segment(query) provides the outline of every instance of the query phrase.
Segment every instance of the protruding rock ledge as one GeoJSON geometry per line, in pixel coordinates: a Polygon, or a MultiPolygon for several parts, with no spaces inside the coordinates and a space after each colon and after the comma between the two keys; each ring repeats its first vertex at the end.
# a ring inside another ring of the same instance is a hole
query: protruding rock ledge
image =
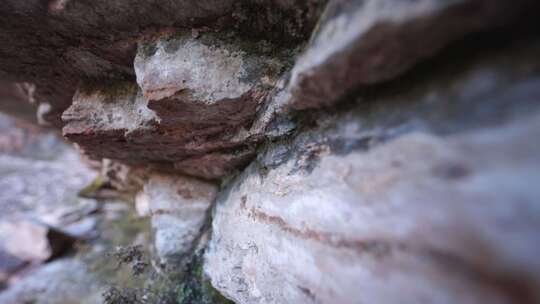
{"type": "Polygon", "coordinates": [[[366,1],[331,1],[325,11],[310,44],[294,66],[288,90],[292,96],[287,106],[299,110],[331,105],[351,90],[387,81],[399,76],[419,62],[433,55],[452,42],[468,34],[499,27],[518,18],[529,9],[538,9],[537,2],[529,0],[508,1],[504,0],[475,0],[441,1],[427,0],[413,1],[391,0],[370,0],[366,1]]]}
{"type": "Polygon", "coordinates": [[[150,109],[154,110],[162,120],[162,124],[172,125],[176,124],[233,127],[245,125],[251,122],[256,111],[278,78],[283,67],[283,63],[279,59],[240,50],[240,46],[221,41],[212,34],[205,34],[201,37],[194,38],[190,35],[162,38],[157,41],[142,44],[135,60],[135,69],[137,80],[150,109]]]}
{"type": "Polygon", "coordinates": [[[266,117],[258,119],[261,107],[266,109],[266,104],[283,72],[284,64],[281,59],[256,52],[250,53],[240,48],[241,43],[234,44],[217,39],[213,33],[196,38],[185,35],[161,38],[156,41],[142,44],[134,64],[140,89],[130,81],[98,84],[84,83],[75,95],[72,106],[62,115],[65,123],[64,135],[78,144],[90,157],[115,159],[133,164],[151,165],[209,179],[218,179],[246,165],[253,158],[256,144],[262,137],[266,117]]]}

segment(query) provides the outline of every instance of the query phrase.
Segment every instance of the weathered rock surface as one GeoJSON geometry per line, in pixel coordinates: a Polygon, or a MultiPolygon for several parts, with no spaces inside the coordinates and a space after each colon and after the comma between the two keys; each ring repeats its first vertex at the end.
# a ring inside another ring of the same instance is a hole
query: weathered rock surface
{"type": "MultiPolygon", "coordinates": [[[[540,193],[533,183],[540,178],[540,146],[536,140],[540,134],[540,78],[536,56],[538,44],[523,44],[513,41],[488,51],[486,45],[479,57],[469,54],[471,60],[451,63],[429,62],[429,68],[375,92],[369,103],[350,103],[341,114],[317,116],[317,127],[303,131],[293,141],[269,145],[266,151],[219,195],[213,221],[213,234],[206,257],[205,271],[216,288],[237,303],[423,303],[536,303],[540,298],[540,266],[535,259],[540,249],[537,238],[540,193]]],[[[445,60],[463,51],[456,48],[440,60],[445,60]]]]}
{"type": "MultiPolygon", "coordinates": [[[[200,290],[212,291],[201,272],[200,256],[205,252],[205,274],[220,292],[239,303],[536,303],[540,301],[540,265],[537,261],[540,245],[537,239],[540,193],[533,181],[540,180],[540,104],[538,1],[470,0],[367,0],[329,1],[310,42],[307,38],[325,1],[278,0],[230,1],[85,1],[81,0],[25,1],[6,0],[0,4],[0,81],[10,83],[0,95],[14,102],[0,104],[1,109],[17,115],[38,106],[38,120],[48,120],[89,157],[88,164],[101,164],[102,175],[80,192],[88,198],[76,198],[77,192],[95,176],[80,164],[80,158],[50,135],[32,136],[40,132],[27,126],[15,130],[0,120],[0,196],[0,228],[8,220],[34,218],[74,236],[87,239],[100,233],[101,238],[48,274],[54,278],[46,287],[38,269],[35,282],[27,276],[0,296],[0,302],[24,301],[37,303],[94,301],[103,284],[126,286],[130,293],[142,296],[160,272],[176,301],[184,303],[204,298],[200,290]],[[120,246],[119,252],[134,254],[150,239],[150,229],[157,258],[135,263],[131,255],[123,259],[138,274],[152,271],[152,276],[133,280],[117,268],[104,266],[103,255],[112,246],[120,246]],[[89,287],[63,296],[65,271],[76,266],[75,281],[89,287]],[[108,202],[111,197],[134,198],[138,216],[130,214],[128,205],[108,202]],[[88,196],[104,199],[102,206],[88,196]]],[[[0,283],[19,271],[20,261],[7,246],[0,247],[0,283]]],[[[122,289],[112,289],[110,295],[121,296],[122,289]]]]}
{"type": "Polygon", "coordinates": [[[187,262],[196,245],[196,242],[202,233],[202,229],[207,220],[207,215],[210,207],[214,200],[218,190],[216,185],[187,177],[171,175],[152,175],[144,186],[143,194],[137,196],[138,204],[143,204],[142,200],[146,200],[151,218],[155,247],[156,251],[161,263],[166,270],[176,271],[181,270],[183,264],[187,262]]]}
{"type": "Polygon", "coordinates": [[[267,136],[269,120],[260,119],[269,108],[281,111],[282,106],[297,109],[315,108],[332,104],[347,93],[390,80],[402,74],[451,43],[473,33],[492,29],[514,22],[529,9],[537,7],[532,1],[522,0],[517,4],[501,1],[464,0],[458,1],[438,1],[425,0],[412,2],[374,1],[340,1],[330,2],[311,42],[292,70],[288,85],[283,89],[284,74],[287,69],[286,56],[293,56],[272,43],[255,42],[234,32],[216,34],[208,28],[194,34],[180,31],[167,33],[140,41],[133,67],[138,87],[131,81],[111,81],[83,82],[75,95],[72,106],[61,116],[66,124],[64,135],[76,142],[93,158],[110,158],[134,165],[149,165],[160,170],[172,170],[207,179],[220,179],[247,165],[255,155],[257,146],[267,136]]]}
{"type": "Polygon", "coordinates": [[[111,85],[84,87],[75,94],[72,106],[61,116],[67,124],[64,130],[64,135],[77,143],[89,155],[95,158],[110,158],[133,164],[152,164],[160,168],[169,166],[178,171],[208,179],[220,178],[249,162],[254,156],[254,144],[261,138],[255,138],[248,133],[256,117],[257,111],[265,102],[283,70],[283,63],[278,59],[265,55],[250,54],[236,45],[216,39],[212,34],[205,34],[198,39],[182,36],[165,38],[143,44],[135,61],[135,69],[140,90],[135,85],[128,82],[115,83],[111,85]]]}
{"type": "Polygon", "coordinates": [[[96,174],[83,165],[76,151],[57,137],[54,132],[39,130],[34,126],[0,115],[0,207],[2,211],[0,217],[0,285],[8,284],[14,277],[27,270],[30,264],[35,266],[58,257],[72,249],[73,241],[95,236],[96,219],[91,215],[97,210],[97,202],[78,198],[77,191],[91,180],[96,174]]]}
{"type": "Polygon", "coordinates": [[[0,3],[0,14],[4,17],[0,26],[0,38],[4,42],[0,48],[0,77],[13,82],[25,81],[37,84],[36,99],[50,108],[44,117],[58,127],[62,126],[60,115],[70,104],[81,78],[102,79],[135,79],[132,65],[136,50],[137,42],[149,36],[158,36],[165,32],[205,27],[214,29],[233,28],[244,31],[254,36],[277,40],[281,39],[297,41],[307,37],[317,18],[316,9],[321,1],[236,1],[225,0],[181,1],[162,0],[152,1],[113,1],[103,0],[90,2],[73,0],[26,1],[9,0],[0,3]]]}
{"type": "Polygon", "coordinates": [[[0,13],[5,17],[0,28],[0,35],[5,43],[2,47],[3,59],[1,63],[3,73],[9,77],[27,79],[37,84],[37,99],[52,104],[48,119],[57,125],[61,125],[59,118],[61,113],[68,107],[81,77],[91,77],[120,78],[133,76],[131,65],[135,53],[137,36],[145,29],[152,33],[156,27],[166,27],[178,24],[186,26],[196,24],[198,20],[223,16],[231,11],[231,2],[210,0],[196,3],[191,1],[103,1],[88,3],[81,1],[33,1],[22,3],[18,1],[4,1],[0,7],[0,13]]]}
{"type": "Polygon", "coordinates": [[[292,95],[287,105],[294,109],[316,108],[332,104],[352,90],[390,80],[402,74],[420,61],[432,56],[450,43],[461,38],[468,34],[499,27],[520,17],[528,10],[536,10],[538,4],[528,0],[511,2],[503,0],[488,1],[482,0],[435,1],[431,0],[412,1],[390,0],[370,0],[366,1],[331,1],[322,16],[315,34],[303,55],[299,57],[292,71],[288,92],[292,95]]]}

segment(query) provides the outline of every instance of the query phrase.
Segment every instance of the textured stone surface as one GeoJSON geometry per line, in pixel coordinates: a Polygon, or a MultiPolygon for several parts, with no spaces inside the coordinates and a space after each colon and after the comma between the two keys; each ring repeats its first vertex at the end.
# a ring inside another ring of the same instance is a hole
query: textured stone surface
{"type": "MultiPolygon", "coordinates": [[[[489,303],[530,304],[540,302],[538,221],[540,193],[533,181],[540,180],[540,102],[538,1],[530,0],[340,0],[330,1],[309,42],[307,38],[325,1],[310,0],[196,1],[87,1],[83,0],[33,1],[6,1],[0,3],[0,82],[9,84],[0,94],[14,102],[0,104],[0,108],[26,113],[26,100],[33,100],[40,119],[52,122],[91,159],[88,164],[101,164],[102,175],[79,193],[102,198],[103,204],[76,196],[77,190],[88,184],[94,174],[80,165],[80,159],[54,137],[19,122],[15,129],[0,118],[0,232],[5,221],[31,216],[76,236],[98,236],[51,272],[33,272],[0,295],[0,302],[82,302],[95,300],[100,285],[115,285],[141,296],[153,287],[179,302],[202,301],[201,289],[214,293],[205,280],[237,303],[489,303]],[[112,246],[134,255],[147,241],[156,256],[140,263],[127,262],[143,277],[134,278],[102,257],[112,246]],[[111,189],[130,194],[127,200],[134,200],[139,215],[130,214],[128,205],[109,202],[111,189]],[[65,278],[73,266],[74,288],[65,278]],[[152,286],[159,277],[166,286],[152,286]],[[200,257],[205,256],[203,276],[200,257]]],[[[0,276],[19,277],[18,261],[0,253],[0,276]]],[[[56,261],[40,271],[56,267],[56,261]]]]}
{"type": "Polygon", "coordinates": [[[66,143],[53,132],[40,130],[0,114],[0,210],[0,290],[0,303],[40,303],[44,304],[79,303],[102,303],[101,294],[105,284],[124,284],[129,273],[116,267],[116,263],[108,261],[105,254],[115,246],[132,244],[136,238],[139,244],[146,242],[144,235],[149,233],[149,225],[141,225],[144,219],[130,218],[127,205],[104,200],[98,201],[77,197],[78,191],[95,178],[96,173],[85,166],[75,149],[66,143]],[[78,237],[77,246],[63,247],[57,236],[65,233],[78,237]],[[112,210],[114,205],[117,211],[112,210]]]}
{"type": "Polygon", "coordinates": [[[499,27],[523,15],[528,9],[535,11],[535,1],[524,0],[513,2],[502,0],[452,0],[446,1],[428,0],[412,1],[390,0],[379,0],[357,1],[331,1],[327,7],[314,36],[304,54],[299,57],[293,69],[288,91],[292,96],[288,103],[291,108],[297,109],[316,108],[330,105],[352,90],[390,80],[403,73],[419,62],[433,55],[450,43],[463,37],[467,34],[499,27]]]}
{"type": "MultiPolygon", "coordinates": [[[[540,250],[537,238],[540,191],[533,185],[540,177],[540,146],[535,139],[540,135],[540,97],[537,52],[538,45],[513,41],[494,47],[481,40],[484,49],[457,64],[447,60],[464,52],[459,48],[428,64],[429,68],[375,92],[367,104],[360,98],[335,115],[319,113],[314,128],[305,130],[292,141],[269,145],[264,153],[219,195],[213,221],[213,234],[206,257],[205,271],[217,289],[238,303],[400,303],[404,301],[435,303],[536,303],[539,299],[539,265],[534,258],[540,250]]],[[[465,43],[465,51],[475,43],[465,43]]]]}
{"type": "Polygon", "coordinates": [[[251,121],[257,107],[265,96],[266,91],[273,86],[284,64],[272,57],[253,54],[241,49],[236,45],[223,42],[205,33],[203,37],[195,38],[188,36],[170,37],[147,43],[141,47],[135,60],[135,70],[137,81],[149,103],[149,108],[155,111],[165,124],[173,124],[223,125],[231,127],[245,124],[251,121]]]}
{"type": "Polygon", "coordinates": [[[184,36],[163,38],[155,42],[149,42],[142,45],[135,61],[135,68],[140,89],[128,82],[121,82],[103,86],[83,86],[75,96],[72,106],[61,116],[66,124],[64,135],[77,143],[89,155],[95,158],[110,158],[134,164],[153,164],[159,167],[169,166],[184,173],[209,179],[220,178],[250,161],[254,155],[254,145],[256,141],[248,132],[256,118],[257,111],[265,102],[282,72],[284,65],[279,59],[265,55],[251,54],[230,43],[224,43],[209,33],[197,39],[184,36]]]}
{"type": "Polygon", "coordinates": [[[153,33],[156,26],[166,27],[178,24],[186,26],[197,23],[191,20],[199,20],[210,17],[214,18],[225,15],[232,9],[230,1],[163,1],[101,1],[90,3],[83,1],[60,1],[3,1],[0,7],[0,11],[5,17],[0,27],[0,34],[4,43],[1,49],[4,56],[0,64],[2,72],[12,79],[24,79],[35,82],[38,87],[36,93],[40,102],[48,102],[53,105],[47,118],[57,125],[60,125],[59,117],[63,110],[68,107],[75,92],[79,77],[100,77],[111,78],[133,76],[131,65],[136,50],[136,37],[145,29],[153,33]]]}
{"type": "Polygon", "coordinates": [[[294,160],[270,172],[263,178],[252,171],[235,187],[218,208],[214,222],[214,240],[207,258],[206,270],[216,288],[239,303],[361,303],[373,301],[380,303],[398,303],[402,299],[420,299],[432,303],[458,302],[463,303],[529,303],[540,296],[536,291],[540,280],[538,273],[540,266],[534,258],[540,248],[535,236],[540,224],[535,216],[529,217],[523,214],[537,214],[540,194],[530,183],[538,178],[539,145],[528,140],[539,135],[539,118],[535,117],[532,123],[442,139],[423,134],[410,134],[365,153],[355,153],[345,156],[324,156],[311,174],[293,173],[294,160]],[[496,283],[511,285],[515,282],[517,290],[503,290],[496,283]],[[501,189],[494,192],[493,185],[501,189]]]}
{"type": "Polygon", "coordinates": [[[217,193],[217,186],[209,183],[186,177],[171,175],[152,175],[144,186],[143,194],[137,196],[138,200],[147,200],[148,207],[154,233],[155,250],[164,268],[173,268],[167,270],[178,271],[187,260],[193,250],[205,224],[208,210],[214,200],[217,193]]]}
{"type": "Polygon", "coordinates": [[[134,79],[134,72],[132,66],[138,41],[149,36],[158,36],[165,32],[187,29],[210,28],[214,29],[233,28],[244,31],[254,36],[295,41],[305,38],[315,23],[317,3],[323,1],[244,1],[240,2],[228,0],[178,1],[165,0],[147,1],[114,1],[102,0],[90,2],[75,0],[26,1],[11,0],[0,3],[0,14],[4,17],[0,26],[0,39],[4,42],[0,49],[2,56],[0,60],[0,77],[13,81],[27,81],[37,84],[36,97],[39,102],[50,105],[45,118],[57,126],[61,126],[60,115],[69,105],[81,78],[104,79],[134,79]]]}

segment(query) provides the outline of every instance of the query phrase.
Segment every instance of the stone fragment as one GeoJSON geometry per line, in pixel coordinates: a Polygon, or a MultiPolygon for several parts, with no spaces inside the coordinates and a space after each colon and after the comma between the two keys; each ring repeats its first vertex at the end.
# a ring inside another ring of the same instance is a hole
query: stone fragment
{"type": "Polygon", "coordinates": [[[341,97],[352,90],[390,80],[399,76],[421,61],[432,56],[450,43],[462,38],[467,34],[499,27],[517,19],[528,11],[537,11],[537,1],[521,0],[513,2],[502,0],[427,0],[413,1],[391,0],[376,0],[360,1],[330,1],[320,20],[318,28],[305,52],[298,59],[293,69],[288,89],[291,97],[287,104],[294,109],[304,109],[332,105],[341,97]]]}
{"type": "Polygon", "coordinates": [[[16,218],[23,214],[37,219],[39,215],[55,213],[59,210],[95,209],[95,205],[77,197],[78,191],[91,181],[97,174],[82,163],[78,153],[73,148],[51,131],[39,130],[35,128],[18,128],[16,122],[0,114],[0,209],[0,221],[16,218]],[[15,148],[8,148],[4,150],[2,146],[3,136],[8,136],[5,142],[12,146],[13,142],[18,142],[15,148]]]}
{"type": "Polygon", "coordinates": [[[35,221],[25,220],[17,220],[19,221],[4,222],[0,223],[0,241],[4,250],[9,254],[21,260],[34,263],[41,263],[54,258],[64,253],[71,248],[75,241],[74,237],[44,224],[35,221]]]}
{"type": "Polygon", "coordinates": [[[154,236],[155,248],[162,264],[168,270],[178,271],[189,256],[202,232],[203,225],[206,223],[208,211],[217,193],[217,186],[213,184],[192,178],[175,175],[152,175],[144,186],[144,196],[139,195],[138,199],[146,196],[149,202],[149,208],[154,236]]]}
{"type": "Polygon", "coordinates": [[[101,175],[104,180],[103,182],[107,183],[111,188],[123,193],[134,193],[140,190],[144,182],[145,176],[145,172],[136,168],[130,167],[123,164],[114,161],[109,159],[103,159],[101,166],[101,175]]]}

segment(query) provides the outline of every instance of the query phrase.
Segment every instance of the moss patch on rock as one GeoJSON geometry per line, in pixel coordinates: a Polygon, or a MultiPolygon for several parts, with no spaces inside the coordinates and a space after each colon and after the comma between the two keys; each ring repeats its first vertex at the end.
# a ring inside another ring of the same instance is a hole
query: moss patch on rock
{"type": "Polygon", "coordinates": [[[214,288],[213,288],[208,279],[204,276],[203,267],[202,254],[195,256],[189,264],[188,262],[186,273],[183,281],[178,289],[177,304],[224,304],[235,303],[226,298],[214,288]]]}

